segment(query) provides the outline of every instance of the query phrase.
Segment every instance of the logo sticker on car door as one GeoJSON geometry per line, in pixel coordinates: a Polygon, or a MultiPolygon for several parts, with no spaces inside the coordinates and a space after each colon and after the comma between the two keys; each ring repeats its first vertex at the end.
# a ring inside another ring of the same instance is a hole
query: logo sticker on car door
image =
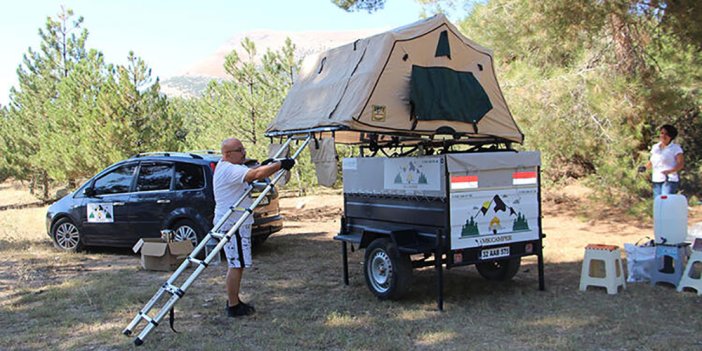
{"type": "Polygon", "coordinates": [[[114,218],[113,205],[110,203],[88,203],[87,206],[87,214],[88,222],[93,223],[110,223],[114,222],[114,218]]]}

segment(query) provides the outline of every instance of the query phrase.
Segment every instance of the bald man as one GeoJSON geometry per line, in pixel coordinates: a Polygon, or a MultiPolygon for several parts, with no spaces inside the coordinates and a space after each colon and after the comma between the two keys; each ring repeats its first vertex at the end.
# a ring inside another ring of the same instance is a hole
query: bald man
{"type": "MultiPolygon", "coordinates": [[[[241,142],[234,137],[223,141],[221,145],[222,158],[216,166],[213,179],[215,202],[214,224],[218,222],[235,202],[243,196],[252,181],[265,179],[281,169],[290,170],[296,162],[292,159],[284,159],[277,162],[264,161],[263,165],[256,168],[248,168],[244,163],[246,156],[246,150],[241,142]]],[[[239,317],[253,314],[255,311],[254,307],[241,301],[239,297],[240,286],[244,268],[251,267],[251,226],[253,222],[253,215],[250,215],[245,221],[228,243],[224,247],[228,265],[226,280],[226,287],[228,299],[226,306],[226,312],[229,317],[239,317]]],[[[220,231],[225,232],[232,228],[245,212],[237,211],[225,222],[220,231]]],[[[253,201],[247,196],[238,207],[246,208],[250,207],[253,201]]]]}

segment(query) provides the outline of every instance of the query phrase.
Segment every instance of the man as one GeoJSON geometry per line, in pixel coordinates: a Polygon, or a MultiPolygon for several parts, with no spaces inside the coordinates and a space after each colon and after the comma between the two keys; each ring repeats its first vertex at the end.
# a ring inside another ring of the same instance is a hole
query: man
{"type": "MultiPolygon", "coordinates": [[[[235,202],[242,197],[250,183],[256,180],[262,180],[281,169],[290,170],[296,162],[292,159],[284,159],[278,162],[267,160],[258,168],[249,168],[244,165],[246,151],[239,139],[231,138],[223,141],[221,145],[222,158],[216,166],[213,179],[215,200],[216,204],[214,219],[215,224],[221,219],[235,202]]],[[[253,215],[250,215],[245,221],[228,243],[224,247],[228,265],[226,280],[226,287],[228,298],[226,309],[228,317],[236,317],[249,315],[255,312],[254,307],[239,300],[239,291],[244,268],[251,267],[251,226],[253,222],[253,215]]],[[[246,213],[242,211],[236,211],[223,225],[219,232],[227,232],[246,213]]],[[[251,206],[252,201],[248,196],[238,207],[247,208],[251,206]]]]}

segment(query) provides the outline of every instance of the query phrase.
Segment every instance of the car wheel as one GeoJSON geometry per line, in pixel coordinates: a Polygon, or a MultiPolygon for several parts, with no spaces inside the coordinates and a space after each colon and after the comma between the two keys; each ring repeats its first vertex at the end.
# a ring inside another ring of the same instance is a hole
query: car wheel
{"type": "Polygon", "coordinates": [[[184,219],[178,221],[172,226],[174,233],[174,240],[179,241],[190,240],[195,248],[204,236],[204,234],[197,224],[190,220],[184,219]]]}
{"type": "Polygon", "coordinates": [[[400,254],[395,246],[386,238],[381,238],[373,241],[367,248],[365,252],[364,269],[365,277],[367,285],[373,294],[383,300],[387,299],[394,300],[400,299],[410,288],[412,277],[412,268],[409,256],[405,254],[400,254]]]}
{"type": "Polygon", "coordinates": [[[488,280],[495,281],[504,281],[512,279],[518,271],[520,266],[521,258],[518,258],[478,263],[476,265],[477,270],[482,277],[488,280]]]}
{"type": "Polygon", "coordinates": [[[69,218],[62,218],[55,223],[52,229],[52,237],[54,242],[54,246],[68,252],[76,252],[82,249],[83,246],[80,232],[75,224],[69,218]]]}

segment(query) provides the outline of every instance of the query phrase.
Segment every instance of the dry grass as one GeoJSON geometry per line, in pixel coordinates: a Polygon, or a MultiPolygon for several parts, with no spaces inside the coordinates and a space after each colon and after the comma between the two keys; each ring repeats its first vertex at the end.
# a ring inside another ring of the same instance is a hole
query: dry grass
{"type": "MultiPolygon", "coordinates": [[[[445,312],[436,312],[434,273],[428,268],[414,271],[415,281],[408,297],[395,303],[374,299],[363,281],[362,267],[363,251],[350,254],[350,286],[342,285],[339,244],[331,239],[338,227],[339,198],[327,194],[310,200],[282,199],[283,210],[299,221],[287,221],[284,231],[273,236],[255,256],[255,267],[245,273],[242,298],[257,305],[257,314],[248,318],[232,320],[223,316],[223,266],[208,269],[176,306],[178,334],[172,333],[165,322],[151,334],[142,348],[160,350],[220,349],[271,350],[569,350],[701,350],[702,338],[699,333],[699,314],[702,298],[691,292],[678,293],[671,287],[633,284],[614,297],[597,288],[580,293],[578,286],[583,247],[590,242],[621,244],[651,234],[650,224],[615,216],[602,216],[593,222],[576,219],[589,208],[545,200],[546,291],[539,291],[535,259],[525,260],[516,279],[506,283],[486,282],[469,266],[445,271],[445,312]]],[[[85,253],[67,254],[54,250],[44,228],[45,208],[0,211],[0,349],[42,350],[46,349],[117,350],[132,348],[132,339],[121,336],[121,331],[170,274],[145,271],[138,267],[138,257],[126,250],[95,249],[85,253]]]]}
{"type": "Polygon", "coordinates": [[[0,182],[0,193],[3,196],[0,196],[0,208],[7,206],[14,205],[23,205],[38,202],[38,199],[32,195],[27,191],[26,184],[16,181],[7,181],[5,182],[0,182]]]}

